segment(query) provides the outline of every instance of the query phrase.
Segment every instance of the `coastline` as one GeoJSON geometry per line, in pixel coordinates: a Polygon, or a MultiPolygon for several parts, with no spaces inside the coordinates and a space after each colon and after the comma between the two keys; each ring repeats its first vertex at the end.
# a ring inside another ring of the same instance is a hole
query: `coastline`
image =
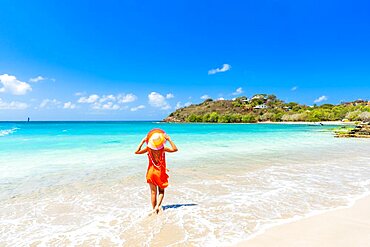
{"type": "Polygon", "coordinates": [[[308,122],[300,121],[294,122],[290,121],[280,122],[273,122],[269,121],[252,123],[220,123],[200,122],[185,122],[167,121],[162,121],[162,123],[179,124],[279,124],[298,125],[316,125],[320,126],[320,124],[325,125],[350,125],[348,126],[356,125],[357,122],[353,122],[331,121],[308,122]]]}
{"type": "Polygon", "coordinates": [[[337,209],[337,205],[352,205],[364,191],[370,191],[369,141],[334,139],[330,132],[335,126],[247,124],[230,125],[226,124],[196,124],[170,125],[148,122],[138,124],[96,123],[90,124],[52,123],[41,126],[24,123],[3,125],[5,129],[19,128],[1,139],[2,178],[8,182],[1,194],[3,208],[0,213],[2,237],[0,244],[14,246],[33,244],[48,245],[69,245],[134,246],[140,244],[154,246],[184,245],[197,246],[228,246],[250,239],[265,230],[311,216],[337,209]],[[147,157],[133,155],[132,150],[148,129],[159,128],[164,129],[174,137],[182,153],[168,155],[168,166],[170,170],[170,186],[163,205],[167,208],[157,216],[147,218],[150,206],[148,187],[145,181],[147,157]],[[154,224],[161,224],[160,228],[153,230],[154,224]]]}
{"type": "Polygon", "coordinates": [[[234,246],[238,247],[245,246],[245,247],[252,246],[272,246],[276,247],[281,246],[311,246],[324,247],[331,246],[335,247],[358,246],[367,246],[370,241],[370,195],[357,200],[352,206],[344,208],[343,207],[288,223],[272,227],[250,239],[242,241],[234,246]]]}
{"type": "Polygon", "coordinates": [[[326,125],[355,125],[355,122],[351,122],[333,121],[328,121],[310,122],[305,122],[301,121],[293,122],[271,122],[268,121],[264,122],[258,122],[255,124],[294,124],[311,125],[321,125],[319,124],[326,125]]]}

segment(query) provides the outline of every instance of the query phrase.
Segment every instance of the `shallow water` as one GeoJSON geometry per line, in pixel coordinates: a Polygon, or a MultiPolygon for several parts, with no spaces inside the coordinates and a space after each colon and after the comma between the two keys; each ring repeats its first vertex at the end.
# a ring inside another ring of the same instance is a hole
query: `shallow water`
{"type": "Polygon", "coordinates": [[[0,123],[0,221],[0,246],[23,246],[31,244],[66,246],[72,245],[143,246],[226,246],[246,238],[271,225],[291,219],[349,204],[355,199],[367,193],[370,188],[370,139],[335,139],[328,126],[249,124],[174,124],[143,122],[82,122],[78,123],[58,122],[34,123],[0,123]],[[164,129],[172,138],[179,148],[179,152],[167,155],[170,181],[164,200],[165,210],[158,215],[147,217],[150,209],[149,189],[145,180],[147,156],[132,154],[147,131],[156,127],[164,129]]]}

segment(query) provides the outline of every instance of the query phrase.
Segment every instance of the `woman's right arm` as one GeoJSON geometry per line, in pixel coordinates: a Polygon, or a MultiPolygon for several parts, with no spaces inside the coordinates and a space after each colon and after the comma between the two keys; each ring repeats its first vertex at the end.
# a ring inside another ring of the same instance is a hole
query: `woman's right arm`
{"type": "Polygon", "coordinates": [[[138,147],[136,151],[135,150],[135,154],[143,154],[147,152],[147,147],[146,147],[143,149],[141,149],[143,145],[146,141],[146,136],[141,142],[138,147]]]}

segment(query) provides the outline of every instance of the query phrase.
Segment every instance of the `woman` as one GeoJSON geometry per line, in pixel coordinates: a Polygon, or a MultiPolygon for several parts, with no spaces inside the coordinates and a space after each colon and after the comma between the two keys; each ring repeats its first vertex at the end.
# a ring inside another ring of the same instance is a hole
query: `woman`
{"type": "Polygon", "coordinates": [[[168,176],[166,170],[165,152],[174,152],[178,151],[176,146],[171,139],[163,130],[159,129],[152,129],[142,141],[135,152],[135,154],[142,154],[147,153],[148,155],[149,163],[146,178],[151,190],[151,201],[154,212],[158,213],[161,207],[164,195],[164,191],[168,184],[168,176]],[[167,140],[170,142],[171,148],[163,146],[167,140]],[[148,145],[142,149],[144,142],[148,145]],[[157,199],[157,189],[159,194],[157,199]]]}

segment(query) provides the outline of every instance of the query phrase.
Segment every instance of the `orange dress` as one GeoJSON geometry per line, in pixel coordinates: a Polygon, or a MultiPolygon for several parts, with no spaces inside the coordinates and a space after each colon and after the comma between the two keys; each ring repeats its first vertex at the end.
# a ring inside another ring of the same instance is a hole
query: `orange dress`
{"type": "Polygon", "coordinates": [[[158,150],[160,153],[159,157],[160,157],[157,163],[155,162],[153,157],[152,150],[151,151],[148,147],[148,155],[149,163],[147,173],[146,175],[147,183],[151,183],[163,189],[167,187],[168,185],[168,177],[170,177],[166,174],[166,170],[165,153],[164,148],[160,149],[162,150],[158,150]]]}

